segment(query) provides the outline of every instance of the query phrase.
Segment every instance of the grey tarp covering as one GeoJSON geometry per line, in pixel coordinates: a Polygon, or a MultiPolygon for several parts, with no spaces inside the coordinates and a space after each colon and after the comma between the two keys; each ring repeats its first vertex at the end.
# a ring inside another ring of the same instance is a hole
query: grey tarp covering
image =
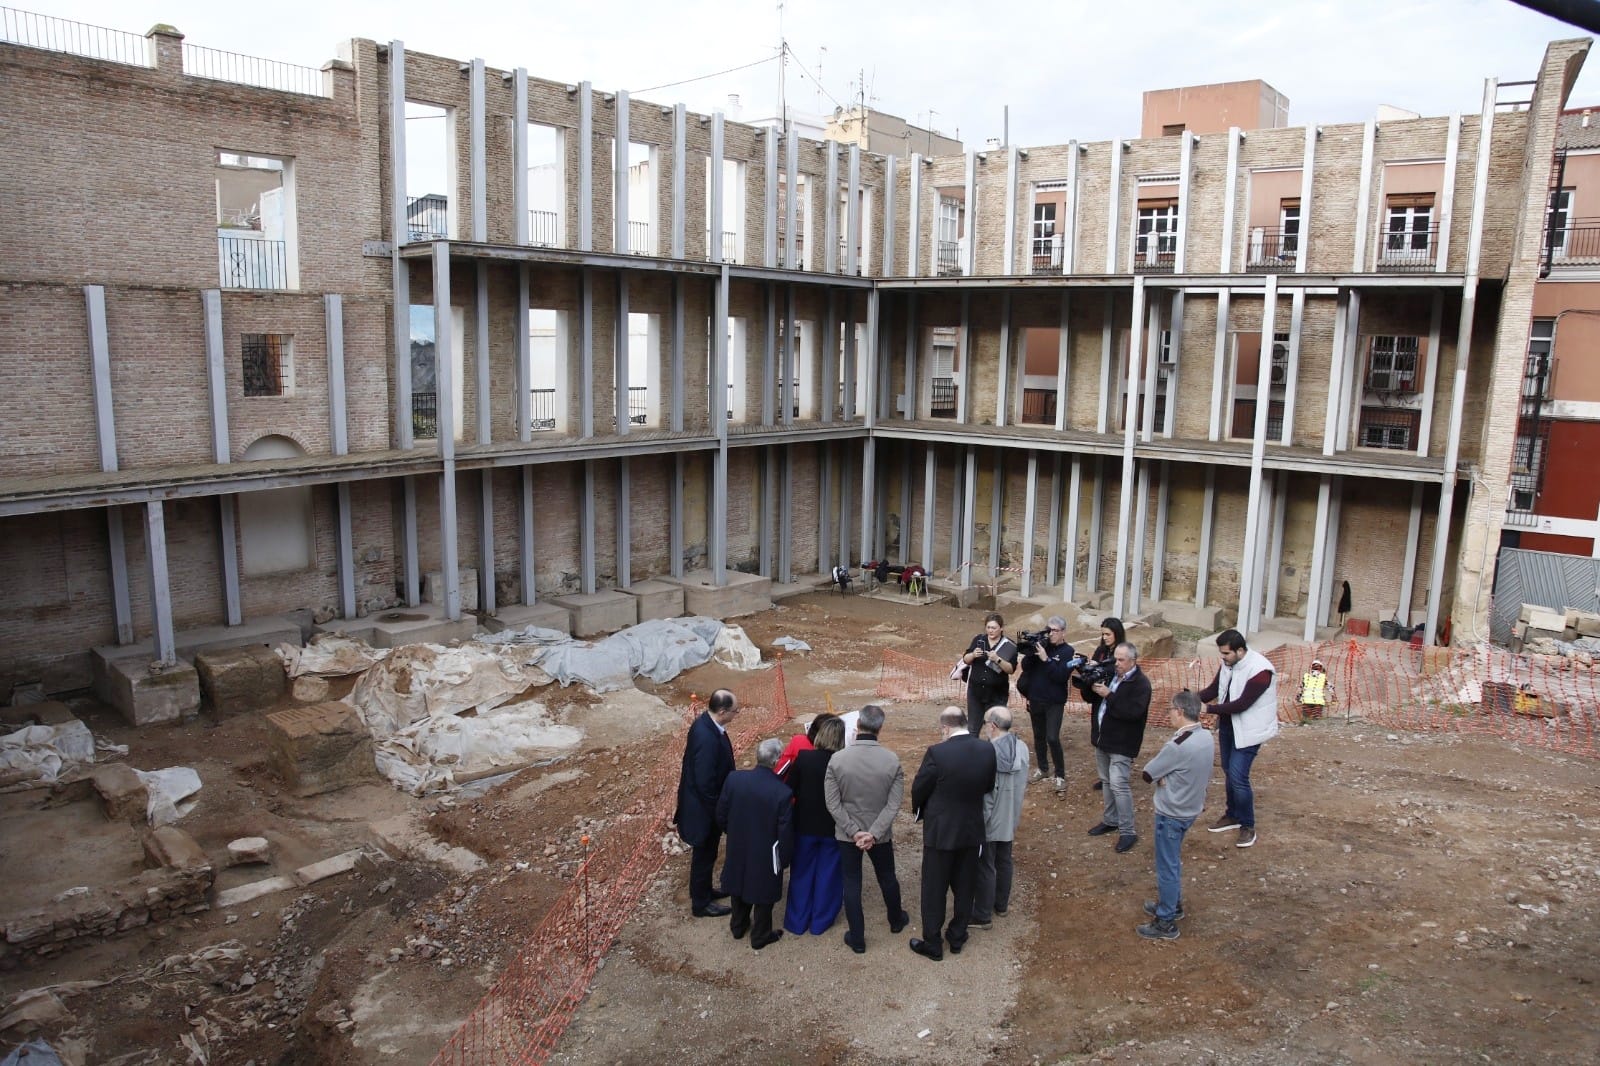
{"type": "Polygon", "coordinates": [[[646,621],[595,642],[580,641],[557,631],[532,626],[478,638],[480,643],[504,645],[542,645],[545,649],[537,665],[564,686],[578,681],[599,694],[631,687],[633,677],[639,674],[659,684],[670,680],[683,671],[710,661],[720,644],[733,652],[730,664],[745,668],[760,658],[741,649],[749,641],[738,628],[705,616],[646,621]]]}

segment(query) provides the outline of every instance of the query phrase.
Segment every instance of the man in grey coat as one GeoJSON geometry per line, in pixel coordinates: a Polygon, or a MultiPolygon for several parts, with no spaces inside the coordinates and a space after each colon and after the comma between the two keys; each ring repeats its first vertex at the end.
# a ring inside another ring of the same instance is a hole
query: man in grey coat
{"type": "Polygon", "coordinates": [[[869,704],[859,711],[854,742],[829,760],[824,782],[824,801],[835,822],[837,843],[840,851],[847,931],[843,940],[857,954],[865,952],[864,922],[861,898],[863,854],[870,858],[886,906],[891,934],[901,932],[910,920],[903,908],[901,890],[895,868],[891,824],[900,807],[904,791],[903,770],[898,756],[877,741],[885,720],[883,708],[869,704]]]}
{"type": "Polygon", "coordinates": [[[986,842],[980,855],[977,888],[970,928],[991,928],[993,915],[1006,915],[1009,905],[1014,872],[1012,851],[1026,787],[1030,757],[1028,746],[1012,732],[1011,712],[1003,705],[988,709],[985,718],[996,754],[997,770],[994,788],[984,799],[986,842]]]}

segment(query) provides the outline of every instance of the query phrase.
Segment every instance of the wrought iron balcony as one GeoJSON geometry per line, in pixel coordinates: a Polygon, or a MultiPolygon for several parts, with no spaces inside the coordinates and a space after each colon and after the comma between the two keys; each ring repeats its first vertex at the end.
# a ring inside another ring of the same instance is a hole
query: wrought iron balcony
{"type": "Polygon", "coordinates": [[[281,240],[268,240],[251,237],[218,235],[220,286],[232,289],[288,289],[288,280],[286,242],[281,240]]]}
{"type": "Polygon", "coordinates": [[[654,255],[655,251],[651,239],[649,223],[629,220],[628,229],[629,253],[639,255],[654,255]]]}
{"type": "Polygon", "coordinates": [[[935,418],[956,418],[958,407],[958,390],[953,378],[934,378],[931,383],[930,415],[935,418]]]}
{"type": "Polygon", "coordinates": [[[645,425],[647,421],[647,400],[648,388],[644,386],[628,386],[628,421],[634,425],[645,425]]]}
{"type": "Polygon", "coordinates": [[[1031,242],[1031,275],[1061,275],[1063,271],[1064,256],[1063,251],[1063,236],[1059,234],[1047,237],[1033,238],[1031,242]]]}
{"type": "Polygon", "coordinates": [[[1379,272],[1388,273],[1429,272],[1434,270],[1437,262],[1439,229],[1436,225],[1425,229],[1417,228],[1388,231],[1380,235],[1376,267],[1379,272]]]}
{"type": "Polygon", "coordinates": [[[559,243],[559,217],[556,211],[529,210],[529,245],[536,247],[557,247],[559,243]]]}
{"type": "Polygon", "coordinates": [[[961,276],[963,272],[960,259],[960,247],[959,242],[942,240],[937,243],[936,256],[936,274],[941,277],[950,276],[961,276]]]}
{"type": "Polygon", "coordinates": [[[412,393],[412,434],[415,439],[429,439],[436,438],[438,433],[438,397],[436,391],[412,393]]]}
{"type": "Polygon", "coordinates": [[[1057,414],[1057,392],[1053,389],[1034,389],[1024,388],[1023,392],[1020,422],[1026,424],[1054,425],[1057,414]]]}
{"type": "Polygon", "coordinates": [[[534,432],[554,431],[556,427],[556,389],[531,389],[530,430],[534,432]]]}
{"type": "Polygon", "coordinates": [[[1175,265],[1176,237],[1168,234],[1142,234],[1135,237],[1133,247],[1133,272],[1137,274],[1173,273],[1175,265]]]}
{"type": "Polygon", "coordinates": [[[449,239],[449,202],[447,197],[431,194],[426,196],[408,198],[406,209],[409,241],[425,241],[449,239]]]}
{"type": "Polygon", "coordinates": [[[1268,273],[1289,272],[1296,269],[1301,238],[1298,228],[1292,230],[1255,228],[1250,231],[1250,240],[1245,270],[1251,273],[1268,273]]]}
{"type": "Polygon", "coordinates": [[[1551,269],[1591,269],[1600,268],[1600,218],[1569,218],[1566,225],[1546,234],[1546,251],[1551,269]]]}

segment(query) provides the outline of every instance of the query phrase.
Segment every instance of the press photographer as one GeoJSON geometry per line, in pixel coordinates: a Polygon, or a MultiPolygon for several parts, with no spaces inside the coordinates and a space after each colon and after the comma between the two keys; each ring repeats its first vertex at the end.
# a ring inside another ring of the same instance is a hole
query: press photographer
{"type": "Polygon", "coordinates": [[[1053,777],[1055,790],[1062,791],[1066,788],[1064,756],[1060,738],[1064,709],[1073,672],[1086,662],[1066,640],[1064,618],[1053,616],[1047,620],[1045,631],[1031,633],[1022,631],[1018,638],[1022,674],[1018,682],[1018,691],[1026,698],[1039,762],[1031,780],[1053,777]]]}
{"type": "Polygon", "coordinates": [[[976,736],[982,727],[988,707],[1007,704],[1011,677],[1017,670],[1018,650],[1016,643],[1004,635],[1004,620],[1000,614],[992,612],[985,616],[985,630],[973,638],[958,664],[957,671],[964,670],[967,687],[967,705],[970,733],[976,736]]]}

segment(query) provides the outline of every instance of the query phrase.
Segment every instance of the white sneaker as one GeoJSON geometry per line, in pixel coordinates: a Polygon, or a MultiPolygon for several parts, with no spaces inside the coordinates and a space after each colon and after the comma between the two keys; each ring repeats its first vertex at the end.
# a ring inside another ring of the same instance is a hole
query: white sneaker
{"type": "Polygon", "coordinates": [[[1035,782],[1042,781],[1045,777],[1044,772],[1040,769],[1035,769],[1030,776],[1030,782],[1035,782]]]}
{"type": "Polygon", "coordinates": [[[1066,790],[1066,781],[1064,777],[1058,776],[1054,780],[1054,789],[1058,792],[1062,792],[1066,790]]]}

